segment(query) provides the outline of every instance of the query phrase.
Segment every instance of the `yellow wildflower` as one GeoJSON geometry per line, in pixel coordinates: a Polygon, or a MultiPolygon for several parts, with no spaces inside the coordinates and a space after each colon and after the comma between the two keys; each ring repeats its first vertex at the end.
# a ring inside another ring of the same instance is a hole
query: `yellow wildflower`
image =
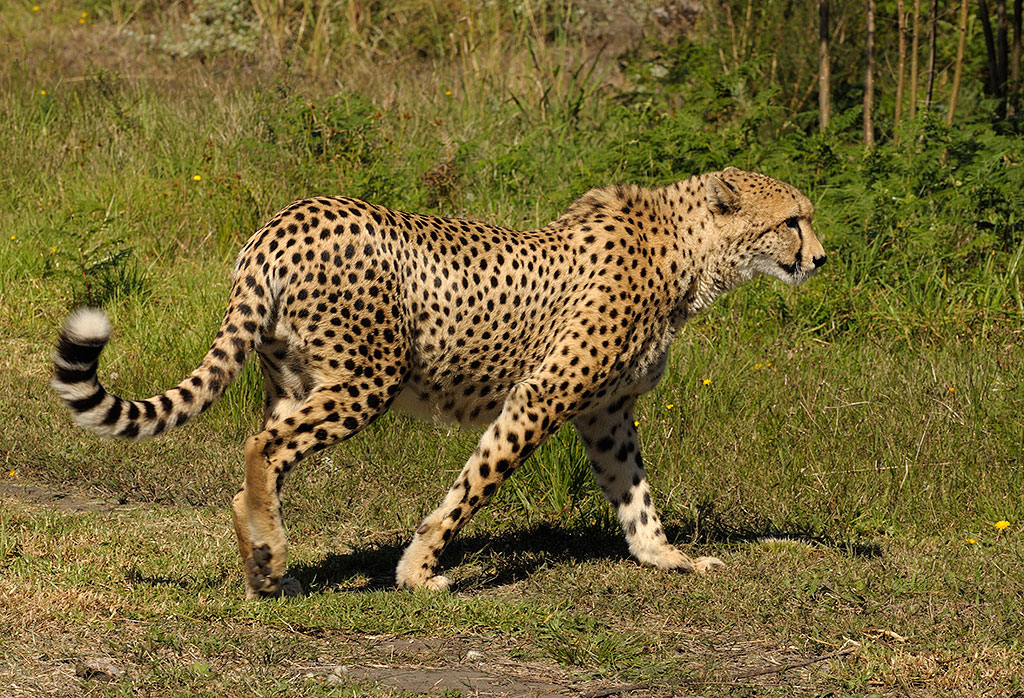
{"type": "Polygon", "coordinates": [[[675,403],[670,403],[666,404],[666,409],[669,410],[673,409],[675,405],[673,404],[675,403]]]}
{"type": "Polygon", "coordinates": [[[51,254],[55,254],[57,252],[57,248],[58,247],[54,246],[50,249],[51,254]]]}
{"type": "Polygon", "coordinates": [[[11,477],[15,477],[17,471],[14,469],[12,469],[8,471],[8,476],[11,477]]]}
{"type": "Polygon", "coordinates": [[[955,387],[951,386],[949,388],[949,392],[952,393],[956,392],[955,391],[955,387]]]}
{"type": "Polygon", "coordinates": [[[15,241],[16,239],[16,235],[11,234],[9,238],[11,241],[15,241]]]}
{"type": "Polygon", "coordinates": [[[706,386],[710,385],[712,381],[710,380],[712,379],[704,378],[702,382],[703,385],[706,386]]]}
{"type": "Polygon", "coordinates": [[[975,545],[976,544],[976,540],[972,538],[968,538],[967,537],[966,542],[971,545],[975,545]]]}
{"type": "Polygon", "coordinates": [[[451,90],[446,90],[444,94],[446,95],[444,96],[450,96],[453,94],[451,90]]]}
{"type": "Polygon", "coordinates": [[[45,90],[40,90],[40,94],[41,96],[45,96],[47,95],[47,91],[44,89],[45,90]]]}
{"type": "Polygon", "coordinates": [[[1006,529],[1010,525],[1009,521],[1005,520],[1001,520],[994,523],[995,529],[1001,530],[1006,529]]]}
{"type": "Polygon", "coordinates": [[[634,428],[639,427],[640,423],[637,419],[635,422],[634,420],[634,428]]]}
{"type": "Polygon", "coordinates": [[[753,367],[754,370],[759,370],[764,366],[760,363],[756,363],[753,367]]]}
{"type": "Polygon", "coordinates": [[[192,177],[192,179],[195,181],[201,181],[202,178],[201,175],[197,174],[192,177]]]}
{"type": "Polygon", "coordinates": [[[38,12],[40,10],[40,6],[36,5],[35,4],[32,8],[33,13],[34,12],[38,12]]]}

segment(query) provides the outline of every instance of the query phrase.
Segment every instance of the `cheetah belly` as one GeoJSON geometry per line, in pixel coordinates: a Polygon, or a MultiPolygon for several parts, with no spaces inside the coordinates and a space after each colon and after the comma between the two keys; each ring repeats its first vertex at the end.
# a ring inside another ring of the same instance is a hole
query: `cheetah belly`
{"type": "Polygon", "coordinates": [[[420,381],[410,381],[396,398],[392,407],[398,411],[427,421],[453,423],[468,427],[477,426],[489,423],[497,417],[511,388],[511,384],[496,387],[492,386],[485,396],[465,396],[458,388],[436,391],[436,386],[426,385],[420,381]]]}

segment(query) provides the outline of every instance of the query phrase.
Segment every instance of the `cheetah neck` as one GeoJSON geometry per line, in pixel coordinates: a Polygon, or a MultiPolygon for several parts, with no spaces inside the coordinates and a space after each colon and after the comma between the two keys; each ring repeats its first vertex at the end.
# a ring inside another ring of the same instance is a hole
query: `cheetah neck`
{"type": "Polygon", "coordinates": [[[750,279],[753,275],[736,248],[728,244],[728,237],[724,235],[702,195],[703,183],[699,176],[659,190],[666,230],[676,239],[674,263],[681,272],[675,292],[671,322],[676,328],[712,305],[717,298],[750,279]]]}
{"type": "Polygon", "coordinates": [[[709,307],[722,295],[740,285],[751,278],[749,271],[732,260],[725,250],[711,250],[707,257],[707,266],[697,269],[683,298],[687,303],[693,316],[709,307]]]}

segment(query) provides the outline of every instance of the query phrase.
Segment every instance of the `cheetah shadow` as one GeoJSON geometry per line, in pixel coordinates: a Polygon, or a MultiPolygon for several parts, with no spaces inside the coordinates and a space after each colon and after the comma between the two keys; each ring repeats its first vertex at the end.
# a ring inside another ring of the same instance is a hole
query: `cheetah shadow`
{"type": "MultiPolygon", "coordinates": [[[[447,547],[440,560],[439,570],[454,570],[455,590],[485,589],[507,585],[526,579],[540,569],[554,565],[580,563],[586,561],[628,559],[628,550],[619,532],[596,528],[570,527],[541,523],[528,528],[506,533],[483,532],[460,536],[447,547]]],[[[289,566],[288,575],[299,580],[307,591],[314,592],[335,588],[351,591],[369,592],[395,589],[395,568],[412,535],[384,543],[360,546],[346,554],[329,554],[315,562],[296,562],[289,566]]]]}
{"type": "MultiPolygon", "coordinates": [[[[598,525],[593,526],[540,523],[508,533],[478,532],[456,539],[441,556],[440,569],[454,572],[456,591],[483,590],[509,585],[528,579],[537,572],[550,567],[607,561],[637,564],[631,557],[625,540],[617,529],[598,525]]],[[[298,579],[309,594],[335,589],[350,592],[370,592],[395,589],[395,567],[411,537],[360,546],[348,553],[327,555],[318,561],[296,562],[289,566],[288,575],[298,579]]],[[[804,530],[767,527],[740,529],[703,526],[699,531],[694,524],[666,525],[666,537],[675,543],[708,546],[755,544],[768,539],[788,540],[831,549],[852,558],[876,558],[881,556],[881,546],[833,539],[804,530]]],[[[714,554],[712,550],[705,553],[688,549],[689,554],[714,554]]]]}

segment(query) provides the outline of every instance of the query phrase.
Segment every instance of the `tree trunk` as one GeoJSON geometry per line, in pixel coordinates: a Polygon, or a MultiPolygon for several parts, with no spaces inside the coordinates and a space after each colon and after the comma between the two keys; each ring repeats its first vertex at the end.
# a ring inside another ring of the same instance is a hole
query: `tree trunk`
{"type": "Polygon", "coordinates": [[[929,45],[930,47],[929,52],[928,85],[926,97],[926,109],[930,110],[933,98],[933,92],[935,75],[936,53],[937,27],[938,0],[933,0],[929,22],[930,27],[929,45]]]}
{"type": "Polygon", "coordinates": [[[917,92],[919,77],[919,66],[918,68],[919,54],[920,20],[920,0],[914,0],[913,10],[911,60],[910,88],[908,118],[915,119],[917,107],[917,92]]]}
{"type": "Polygon", "coordinates": [[[897,0],[898,36],[898,53],[895,107],[893,129],[893,143],[899,143],[899,130],[903,108],[904,84],[906,57],[906,20],[904,0],[897,0]]]}
{"type": "Polygon", "coordinates": [[[968,6],[969,0],[961,0],[961,5],[959,21],[959,31],[956,60],[955,64],[953,81],[950,98],[949,106],[946,117],[946,122],[947,126],[951,126],[953,121],[958,99],[961,82],[967,30],[968,10],[968,6]]]}
{"type": "Polygon", "coordinates": [[[997,22],[996,45],[996,57],[998,73],[998,81],[1000,85],[1000,104],[998,112],[1001,118],[1007,116],[1008,98],[1008,20],[1005,0],[995,0],[997,22]]]}
{"type": "Polygon", "coordinates": [[[864,141],[868,147],[873,147],[874,143],[873,124],[873,83],[875,24],[875,0],[867,0],[866,7],[867,12],[866,19],[867,24],[866,41],[865,83],[863,105],[863,119],[864,141]]]}
{"type": "MultiPolygon", "coordinates": [[[[753,16],[753,0],[748,0],[745,14],[745,18],[743,34],[743,52],[744,60],[749,59],[753,52],[754,41],[752,28],[753,16]]],[[[761,11],[763,13],[763,7],[761,11]]]]}
{"type": "Polygon", "coordinates": [[[1022,0],[1014,0],[1013,17],[1013,40],[1011,52],[1010,79],[1010,106],[1014,114],[1018,113],[1020,108],[1021,80],[1022,45],[1022,0]]]}
{"type": "Polygon", "coordinates": [[[988,5],[986,0],[979,0],[979,6],[978,11],[986,46],[986,51],[988,71],[988,92],[989,96],[999,98],[999,93],[1000,85],[998,81],[998,68],[996,56],[994,36],[992,30],[988,5]]]}
{"type": "Polygon", "coordinates": [[[820,132],[827,131],[830,117],[830,71],[829,30],[829,11],[828,0],[818,0],[819,24],[819,71],[818,80],[819,128],[820,132]]]}

